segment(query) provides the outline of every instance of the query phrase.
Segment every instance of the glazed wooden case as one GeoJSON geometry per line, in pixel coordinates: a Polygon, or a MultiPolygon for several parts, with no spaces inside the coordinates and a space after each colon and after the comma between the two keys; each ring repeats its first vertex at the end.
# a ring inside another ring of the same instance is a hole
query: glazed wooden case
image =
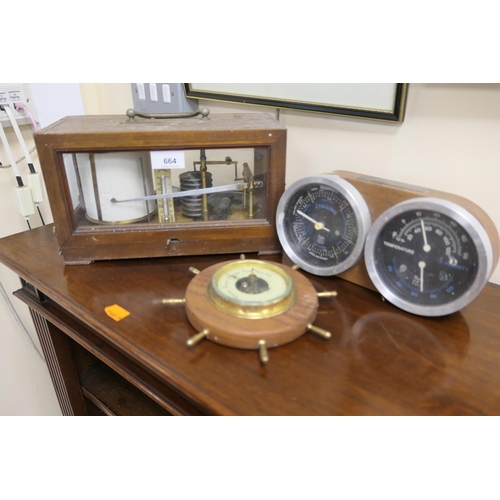
{"type": "Polygon", "coordinates": [[[66,264],[81,264],[99,260],[247,252],[272,253],[281,251],[275,227],[275,214],[278,201],[284,190],[285,176],[286,129],[270,115],[265,113],[222,114],[203,117],[152,120],[122,116],[73,116],[67,117],[36,133],[35,138],[54,220],[58,243],[66,264]],[[190,189],[203,194],[186,195],[190,189]]]}

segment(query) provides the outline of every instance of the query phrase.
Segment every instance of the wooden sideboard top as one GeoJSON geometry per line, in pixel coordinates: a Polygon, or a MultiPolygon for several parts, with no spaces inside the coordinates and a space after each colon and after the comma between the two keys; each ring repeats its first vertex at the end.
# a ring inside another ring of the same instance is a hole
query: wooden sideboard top
{"type": "MultiPolygon", "coordinates": [[[[489,284],[474,302],[459,313],[444,318],[423,318],[407,314],[382,301],[380,295],[338,278],[321,278],[306,274],[318,291],[337,290],[338,297],[321,299],[316,325],[332,332],[332,339],[324,340],[308,332],[292,343],[269,351],[270,362],[261,366],[257,352],[224,347],[206,340],[191,348],[186,347],[186,340],[196,332],[188,323],[183,305],[166,305],[161,302],[166,298],[182,298],[192,275],[187,268],[194,266],[201,270],[217,262],[238,257],[229,255],[106,261],[80,266],[65,266],[51,225],[5,237],[0,240],[0,261],[51,299],[99,337],[209,414],[254,415],[499,415],[500,409],[500,286],[489,284]],[[128,317],[117,322],[106,314],[105,307],[116,304],[130,312],[128,317]]],[[[280,262],[280,255],[268,259],[280,262]]]]}

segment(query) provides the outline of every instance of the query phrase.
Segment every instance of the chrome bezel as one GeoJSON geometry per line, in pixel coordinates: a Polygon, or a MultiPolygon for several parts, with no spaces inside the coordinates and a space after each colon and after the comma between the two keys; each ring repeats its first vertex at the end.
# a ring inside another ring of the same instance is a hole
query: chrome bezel
{"type": "Polygon", "coordinates": [[[293,183],[290,187],[286,189],[279,202],[277,210],[276,223],[277,231],[280,242],[287,256],[302,269],[312,274],[320,276],[328,276],[340,274],[355,265],[362,256],[365,238],[371,223],[371,216],[368,206],[359,191],[349,182],[336,175],[328,174],[305,177],[293,183]],[[352,207],[358,226],[358,238],[349,257],[337,265],[319,266],[311,263],[294,249],[285,232],[284,225],[289,200],[295,193],[309,184],[322,184],[338,191],[348,202],[352,207]]]}
{"type": "Polygon", "coordinates": [[[368,232],[366,239],[364,257],[367,270],[371,280],[383,297],[398,308],[417,315],[433,317],[447,315],[455,312],[466,306],[474,300],[487,283],[492,271],[493,259],[493,247],[486,231],[476,217],[463,207],[453,202],[437,198],[424,197],[407,200],[395,205],[380,215],[375,221],[368,232]],[[478,256],[478,267],[476,277],[467,291],[456,299],[441,305],[423,305],[414,303],[401,296],[397,288],[386,283],[381,276],[378,263],[375,257],[377,239],[387,223],[403,213],[414,210],[431,210],[449,217],[462,227],[470,236],[476,248],[478,256]]]}

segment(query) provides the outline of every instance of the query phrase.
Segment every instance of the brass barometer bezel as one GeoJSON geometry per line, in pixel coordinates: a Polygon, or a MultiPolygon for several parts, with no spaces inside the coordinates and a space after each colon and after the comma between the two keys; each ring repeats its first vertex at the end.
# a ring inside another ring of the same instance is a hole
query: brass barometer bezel
{"type": "Polygon", "coordinates": [[[257,319],[270,318],[282,314],[293,306],[297,299],[297,290],[289,273],[282,268],[269,262],[249,259],[230,262],[215,272],[207,287],[207,297],[210,303],[219,310],[229,315],[240,318],[257,319]],[[250,294],[245,298],[240,294],[240,299],[220,288],[221,280],[227,276],[232,276],[239,272],[247,272],[247,269],[257,277],[261,275],[272,280],[281,279],[285,287],[284,291],[280,293],[271,289],[266,296],[272,295],[270,299],[260,299],[260,294],[250,294]]]}

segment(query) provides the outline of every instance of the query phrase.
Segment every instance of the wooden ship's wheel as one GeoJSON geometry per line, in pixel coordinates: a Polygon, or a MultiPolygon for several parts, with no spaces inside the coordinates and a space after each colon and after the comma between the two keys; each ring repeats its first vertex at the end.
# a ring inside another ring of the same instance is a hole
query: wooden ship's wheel
{"type": "Polygon", "coordinates": [[[190,268],[196,275],[188,285],[184,299],[188,320],[198,332],[186,342],[191,347],[205,338],[219,344],[235,348],[258,350],[261,362],[265,364],[269,361],[268,349],[280,346],[295,340],[309,330],[326,339],[332,337],[329,332],[313,325],[318,310],[318,296],[335,296],[337,292],[326,292],[318,293],[308,279],[294,269],[281,264],[260,260],[245,259],[243,255],[241,259],[216,264],[202,271],[190,268]]]}

